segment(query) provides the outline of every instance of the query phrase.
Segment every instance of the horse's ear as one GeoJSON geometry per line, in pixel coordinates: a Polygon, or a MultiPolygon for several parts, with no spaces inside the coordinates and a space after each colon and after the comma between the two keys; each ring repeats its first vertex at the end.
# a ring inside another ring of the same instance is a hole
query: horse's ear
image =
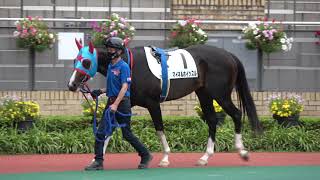
{"type": "Polygon", "coordinates": [[[90,40],[89,45],[89,51],[92,55],[94,51],[94,47],[92,42],[90,40]]]}
{"type": "MultiPolygon", "coordinates": [[[[75,38],[75,41],[77,46],[79,50],[83,47],[82,46],[81,42],[80,42],[75,38]]],[[[80,40],[81,41],[81,38],[80,40]]]]}

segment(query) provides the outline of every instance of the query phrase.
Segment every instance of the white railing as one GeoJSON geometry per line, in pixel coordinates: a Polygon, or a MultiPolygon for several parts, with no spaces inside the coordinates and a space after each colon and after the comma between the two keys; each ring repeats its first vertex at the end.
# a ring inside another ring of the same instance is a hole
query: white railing
{"type": "MultiPolygon", "coordinates": [[[[107,19],[88,19],[80,18],[82,19],[70,18],[45,18],[41,19],[44,21],[55,22],[99,22],[109,20],[107,19]]],[[[240,21],[220,20],[198,20],[195,22],[200,22],[203,24],[246,24],[254,22],[258,22],[256,21],[240,21]]],[[[318,26],[320,25],[320,21],[293,21],[285,21],[281,22],[277,21],[274,23],[278,24],[291,25],[311,25],[318,26]]],[[[175,23],[179,21],[180,20],[148,20],[134,19],[130,19],[126,21],[128,22],[135,23],[175,23]]],[[[15,21],[25,19],[23,18],[0,18],[0,21],[15,21]]]]}

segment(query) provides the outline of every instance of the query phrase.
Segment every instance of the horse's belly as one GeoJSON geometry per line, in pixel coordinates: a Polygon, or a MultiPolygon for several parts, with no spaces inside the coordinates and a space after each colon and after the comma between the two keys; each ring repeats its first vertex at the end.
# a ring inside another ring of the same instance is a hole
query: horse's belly
{"type": "Polygon", "coordinates": [[[200,84],[198,79],[196,78],[192,78],[188,79],[178,79],[170,80],[170,86],[168,96],[166,100],[172,100],[181,98],[189,94],[190,94],[200,87],[200,84]]]}

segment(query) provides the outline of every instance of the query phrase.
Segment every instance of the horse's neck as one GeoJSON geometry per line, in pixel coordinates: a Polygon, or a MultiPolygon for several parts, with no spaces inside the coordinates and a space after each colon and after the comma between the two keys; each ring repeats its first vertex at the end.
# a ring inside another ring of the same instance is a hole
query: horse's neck
{"type": "Polygon", "coordinates": [[[104,76],[106,76],[108,62],[107,61],[107,52],[103,49],[99,49],[98,52],[98,72],[104,76]]]}

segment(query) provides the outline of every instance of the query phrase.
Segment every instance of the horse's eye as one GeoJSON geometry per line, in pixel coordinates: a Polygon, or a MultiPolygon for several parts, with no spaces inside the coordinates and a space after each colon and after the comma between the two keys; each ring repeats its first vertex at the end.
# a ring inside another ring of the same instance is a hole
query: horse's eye
{"type": "Polygon", "coordinates": [[[91,67],[91,61],[88,59],[83,59],[82,62],[82,66],[86,69],[90,69],[91,67]]]}

